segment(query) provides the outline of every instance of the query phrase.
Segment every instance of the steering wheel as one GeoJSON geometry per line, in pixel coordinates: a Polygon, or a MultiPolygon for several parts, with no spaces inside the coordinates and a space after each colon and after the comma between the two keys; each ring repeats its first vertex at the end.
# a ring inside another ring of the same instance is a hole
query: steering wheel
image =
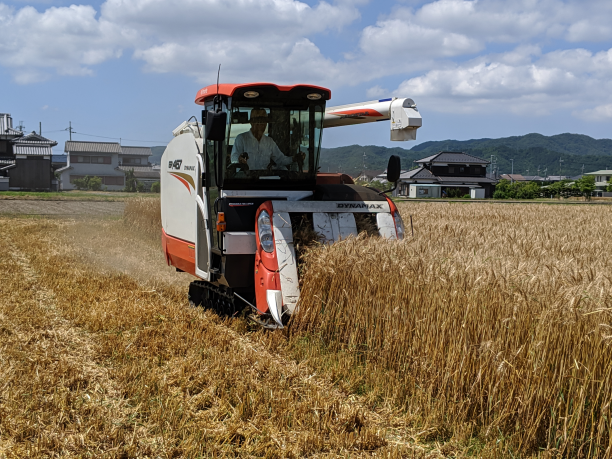
{"type": "Polygon", "coordinates": [[[244,172],[248,172],[250,170],[248,164],[244,163],[231,163],[227,168],[227,170],[233,174],[236,174],[238,169],[239,169],[244,172]]]}

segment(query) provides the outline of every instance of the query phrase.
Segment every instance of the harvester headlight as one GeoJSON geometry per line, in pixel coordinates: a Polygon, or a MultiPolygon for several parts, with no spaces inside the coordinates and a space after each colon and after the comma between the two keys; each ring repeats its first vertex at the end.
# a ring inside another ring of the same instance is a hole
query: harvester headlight
{"type": "Polygon", "coordinates": [[[308,94],[307,97],[310,100],[318,100],[322,98],[321,94],[317,93],[310,93],[312,94],[308,94]]]}
{"type": "Polygon", "coordinates": [[[259,96],[259,92],[255,91],[247,91],[244,93],[244,97],[249,98],[255,98],[259,96]]]}
{"type": "Polygon", "coordinates": [[[404,227],[403,222],[400,215],[398,211],[393,212],[393,217],[396,229],[397,236],[398,240],[402,240],[404,237],[404,227]]]}
{"type": "Polygon", "coordinates": [[[273,251],[274,246],[274,242],[271,222],[270,217],[267,211],[262,210],[258,218],[258,233],[260,242],[263,250],[269,253],[273,251]]]}

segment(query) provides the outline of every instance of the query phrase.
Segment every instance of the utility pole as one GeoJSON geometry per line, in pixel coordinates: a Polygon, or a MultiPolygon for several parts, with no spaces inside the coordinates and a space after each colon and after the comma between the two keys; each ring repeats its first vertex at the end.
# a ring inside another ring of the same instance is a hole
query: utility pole
{"type": "Polygon", "coordinates": [[[562,169],[562,165],[561,163],[565,161],[561,159],[561,158],[560,156],[559,162],[560,166],[559,175],[559,180],[561,180],[562,169]]]}
{"type": "Polygon", "coordinates": [[[17,130],[21,131],[22,133],[25,129],[25,126],[23,125],[23,121],[20,121],[18,127],[17,125],[17,130]]]}
{"type": "Polygon", "coordinates": [[[42,124],[43,123],[39,122],[39,134],[41,137],[42,133],[42,124]]]}
{"type": "Polygon", "coordinates": [[[580,175],[584,175],[584,163],[582,166],[582,174],[580,175]]]}
{"type": "Polygon", "coordinates": [[[513,173],[513,161],[515,160],[511,159],[512,165],[512,175],[513,173]]]}
{"type": "Polygon", "coordinates": [[[73,131],[71,125],[71,121],[69,121],[69,128],[67,129],[69,132],[70,136],[69,140],[72,141],[72,133],[73,131]]]}
{"type": "Polygon", "coordinates": [[[363,171],[365,171],[365,162],[366,154],[364,150],[363,157],[363,171]]]}

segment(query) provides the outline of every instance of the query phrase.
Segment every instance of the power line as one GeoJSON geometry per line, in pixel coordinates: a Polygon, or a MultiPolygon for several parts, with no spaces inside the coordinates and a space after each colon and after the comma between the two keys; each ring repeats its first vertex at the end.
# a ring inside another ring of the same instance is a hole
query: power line
{"type": "Polygon", "coordinates": [[[92,137],[109,139],[120,140],[134,141],[138,142],[157,143],[166,143],[167,141],[148,140],[134,139],[128,139],[120,137],[112,137],[95,135],[82,133],[83,132],[72,131],[74,135],[75,134],[92,137]]]}

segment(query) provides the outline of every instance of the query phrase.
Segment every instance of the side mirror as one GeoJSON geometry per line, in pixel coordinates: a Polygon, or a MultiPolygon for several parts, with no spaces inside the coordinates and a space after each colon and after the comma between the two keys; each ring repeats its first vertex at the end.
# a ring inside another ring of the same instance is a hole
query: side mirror
{"type": "Polygon", "coordinates": [[[389,159],[387,170],[387,181],[392,183],[396,183],[399,179],[401,172],[401,160],[399,156],[393,155],[389,159]]]}
{"type": "Polygon", "coordinates": [[[205,136],[207,140],[216,141],[223,141],[225,137],[225,133],[227,121],[227,112],[221,112],[217,113],[212,111],[207,111],[205,118],[205,136]]]}

